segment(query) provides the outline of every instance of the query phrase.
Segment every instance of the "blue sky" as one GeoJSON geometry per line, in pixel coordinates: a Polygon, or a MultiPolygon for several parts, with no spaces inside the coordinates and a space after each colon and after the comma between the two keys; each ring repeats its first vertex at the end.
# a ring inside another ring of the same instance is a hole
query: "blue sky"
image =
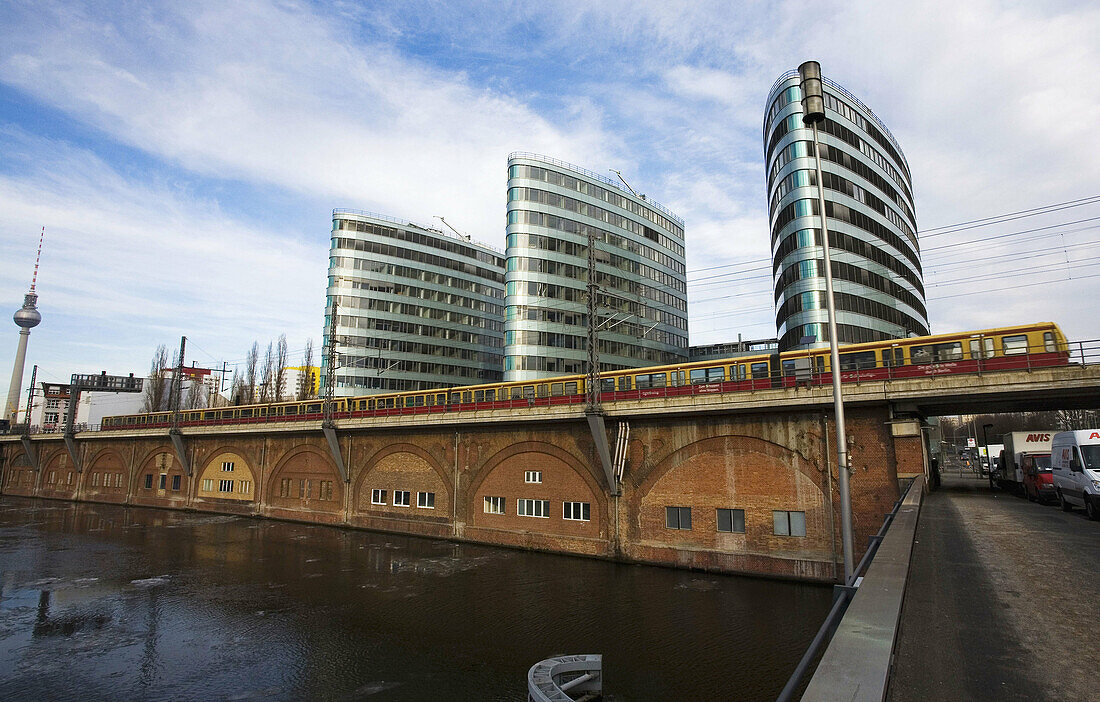
{"type": "MultiPolygon", "coordinates": [[[[1100,194],[1100,164],[1087,145],[1100,113],[1100,96],[1085,87],[1087,76],[1100,69],[1100,12],[1093,3],[822,2],[816,25],[805,20],[803,2],[618,2],[470,3],[458,2],[11,2],[0,2],[0,297],[14,313],[27,289],[39,230],[48,231],[39,281],[43,324],[32,332],[27,370],[38,362],[46,379],[63,380],[74,372],[144,373],[158,343],[174,347],[185,333],[198,365],[240,362],[250,345],[287,334],[293,356],[310,337],[320,344],[331,208],[356,207],[431,225],[437,215],[481,241],[503,246],[506,156],[511,150],[543,153],[601,172],[619,169],[635,189],[663,203],[686,219],[692,344],[774,335],[760,127],[766,93],[779,74],[809,57],[874,109],[900,141],[911,167],[921,230],[1100,194]]],[[[931,323],[935,332],[1043,320],[1058,321],[1072,339],[1100,338],[1100,317],[1091,310],[1100,288],[1098,219],[1098,203],[927,238],[923,244],[931,323]]],[[[0,387],[5,387],[18,335],[13,324],[0,344],[0,387]]]]}

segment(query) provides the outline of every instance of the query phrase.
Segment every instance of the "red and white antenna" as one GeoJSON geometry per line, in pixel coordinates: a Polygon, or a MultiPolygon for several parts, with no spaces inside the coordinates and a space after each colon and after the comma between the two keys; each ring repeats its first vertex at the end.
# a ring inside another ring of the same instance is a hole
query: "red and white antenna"
{"type": "Polygon", "coordinates": [[[43,225],[38,247],[32,280],[30,288],[30,292],[34,293],[35,289],[37,275],[44,236],[44,227],[43,225]]]}

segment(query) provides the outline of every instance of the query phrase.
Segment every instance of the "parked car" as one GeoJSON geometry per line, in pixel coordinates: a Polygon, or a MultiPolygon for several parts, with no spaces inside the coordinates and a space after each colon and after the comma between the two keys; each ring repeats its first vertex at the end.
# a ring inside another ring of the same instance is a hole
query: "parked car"
{"type": "Polygon", "coordinates": [[[1069,511],[1074,507],[1083,507],[1091,520],[1100,519],[1100,428],[1057,433],[1052,442],[1051,461],[1054,489],[1063,511],[1069,511]]]}
{"type": "Polygon", "coordinates": [[[1050,500],[1056,499],[1050,455],[1027,455],[1022,459],[1023,487],[1025,495],[1029,500],[1044,503],[1050,500]]]}

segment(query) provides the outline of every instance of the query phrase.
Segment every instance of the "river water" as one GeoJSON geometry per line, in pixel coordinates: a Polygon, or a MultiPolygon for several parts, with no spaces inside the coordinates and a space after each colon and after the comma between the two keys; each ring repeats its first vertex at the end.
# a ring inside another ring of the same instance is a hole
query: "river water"
{"type": "Polygon", "coordinates": [[[270,520],[16,498],[0,496],[0,700],[370,700],[525,700],[527,668],[541,659],[563,653],[603,653],[605,700],[773,700],[828,610],[832,591],[824,587],[624,564],[270,520]]]}

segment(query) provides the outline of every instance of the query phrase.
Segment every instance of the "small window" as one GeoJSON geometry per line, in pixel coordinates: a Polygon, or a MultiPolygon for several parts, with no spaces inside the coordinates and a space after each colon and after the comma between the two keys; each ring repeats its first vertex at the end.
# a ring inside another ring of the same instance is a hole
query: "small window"
{"type": "Polygon", "coordinates": [[[627,391],[631,389],[631,376],[620,376],[618,379],[618,391],[627,391]]]}
{"type": "Polygon", "coordinates": [[[91,484],[94,488],[99,486],[99,473],[91,473],[91,484]]]}
{"type": "Polygon", "coordinates": [[[1043,336],[1044,344],[1044,350],[1048,352],[1053,352],[1057,351],[1057,348],[1053,332],[1044,332],[1043,336]]]}
{"type": "Polygon", "coordinates": [[[578,383],[575,381],[571,382],[567,382],[565,385],[565,395],[578,395],[578,383]]]}
{"type": "Polygon", "coordinates": [[[769,377],[768,362],[759,362],[757,363],[752,363],[750,367],[750,371],[752,379],[765,379],[769,377]]]}
{"type": "Polygon", "coordinates": [[[505,514],[505,497],[486,496],[484,499],[484,512],[490,514],[505,514]]]}
{"type": "Polygon", "coordinates": [[[409,507],[411,503],[411,496],[410,491],[404,490],[395,490],[393,493],[393,505],[396,506],[409,507]]]}
{"type": "Polygon", "coordinates": [[[434,509],[435,505],[435,492],[418,492],[417,507],[419,508],[434,509]]]}
{"type": "Polygon", "coordinates": [[[174,475],[172,479],[172,491],[179,491],[181,487],[181,475],[174,475]]]}
{"type": "Polygon", "coordinates": [[[563,382],[551,383],[551,396],[561,396],[563,393],[563,382]]]}
{"type": "Polygon", "coordinates": [[[234,462],[223,462],[222,467],[222,472],[234,472],[234,462]]]}
{"type": "Polygon", "coordinates": [[[569,520],[590,521],[590,503],[586,502],[563,502],[563,519],[569,520]]]}
{"type": "Polygon", "coordinates": [[[521,399],[522,395],[522,388],[518,386],[513,387],[509,388],[509,399],[515,400],[516,399],[521,399]]]}
{"type": "Polygon", "coordinates": [[[805,511],[773,511],[774,528],[773,533],[781,536],[806,537],[805,511]]]}
{"type": "Polygon", "coordinates": [[[329,480],[322,480],[317,482],[319,487],[318,494],[318,500],[333,500],[333,481],[329,480]]]}
{"type": "Polygon", "coordinates": [[[527,399],[534,399],[535,395],[534,385],[526,385],[522,387],[523,397],[527,399]]]}
{"type": "Polygon", "coordinates": [[[371,503],[378,505],[383,505],[387,504],[386,499],[386,490],[382,489],[372,489],[371,503]]]}
{"type": "Polygon", "coordinates": [[[717,531],[729,533],[745,533],[745,518],[743,509],[729,509],[719,508],[717,511],[717,531]]]}
{"type": "Polygon", "coordinates": [[[542,471],[525,471],[525,483],[542,483],[542,471]]]}
{"type": "Polygon", "coordinates": [[[243,481],[239,481],[239,492],[242,494],[249,494],[251,491],[251,481],[241,480],[243,481]]]}
{"type": "Polygon", "coordinates": [[[159,489],[162,490],[166,489],[167,485],[167,475],[161,473],[159,483],[159,489]]]}
{"type": "Polygon", "coordinates": [[[206,492],[211,492],[214,488],[214,479],[203,479],[202,484],[202,490],[206,492]]]}
{"type": "Polygon", "coordinates": [[[971,358],[976,359],[987,359],[993,357],[994,353],[994,338],[971,338],[969,344],[971,358]]]}
{"type": "Polygon", "coordinates": [[[219,487],[219,492],[225,493],[229,493],[233,492],[234,480],[220,480],[219,487]]]}
{"type": "Polygon", "coordinates": [[[517,515],[521,516],[541,518],[549,518],[549,501],[536,499],[517,499],[517,515]]]}
{"type": "Polygon", "coordinates": [[[1028,353],[1027,335],[1002,336],[1002,346],[1004,355],[1016,355],[1028,353]]]}
{"type": "Polygon", "coordinates": [[[286,498],[290,497],[291,491],[291,479],[287,478],[283,478],[280,482],[280,487],[279,496],[286,498]]]}
{"type": "Polygon", "coordinates": [[[691,507],[666,507],[666,527],[670,529],[691,530],[692,526],[691,521],[691,507]]]}
{"type": "Polygon", "coordinates": [[[601,392],[615,392],[615,378],[600,378],[600,386],[601,392]]]}

